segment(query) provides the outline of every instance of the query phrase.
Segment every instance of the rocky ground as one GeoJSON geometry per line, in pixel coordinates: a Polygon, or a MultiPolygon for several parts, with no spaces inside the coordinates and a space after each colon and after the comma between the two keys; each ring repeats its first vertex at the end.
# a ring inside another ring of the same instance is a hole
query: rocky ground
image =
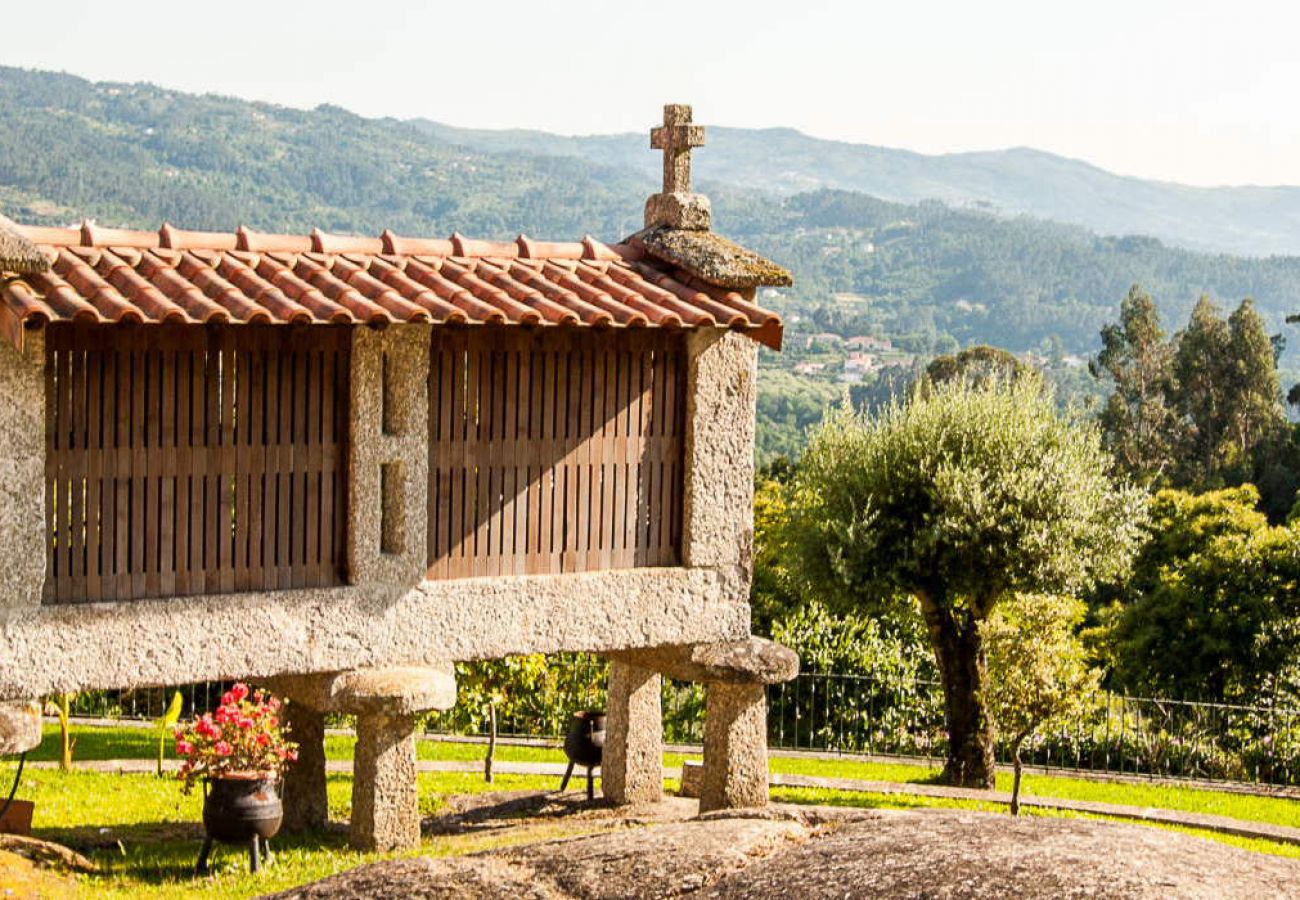
{"type": "Polygon", "coordinates": [[[717,814],[693,819],[690,801],[672,801],[628,814],[586,806],[554,795],[491,795],[474,800],[429,824],[436,831],[509,828],[565,816],[588,820],[594,834],[456,858],[396,860],[367,866],[276,896],[300,900],[388,897],[491,899],[504,896],[542,900],[604,900],[608,898],[837,898],[1084,898],[1268,898],[1300,895],[1300,861],[1265,855],[1162,829],[1082,819],[1022,818],[955,810],[875,811],[853,812],[778,806],[762,814],[717,814]]]}
{"type": "Polygon", "coordinates": [[[77,885],[71,873],[95,871],[95,867],[88,859],[62,846],[32,838],[0,833],[0,896],[6,900],[55,900],[74,897],[77,885]]]}

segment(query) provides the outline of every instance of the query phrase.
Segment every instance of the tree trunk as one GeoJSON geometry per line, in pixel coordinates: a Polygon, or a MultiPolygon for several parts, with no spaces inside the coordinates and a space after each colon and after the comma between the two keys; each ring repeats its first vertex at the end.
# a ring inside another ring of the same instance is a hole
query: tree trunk
{"type": "Polygon", "coordinates": [[[1013,748],[1013,770],[1014,774],[1012,795],[1010,806],[1010,812],[1012,816],[1018,816],[1020,812],[1020,795],[1022,775],[1022,767],[1021,750],[1024,738],[1017,738],[1013,748]]]}
{"type": "Polygon", "coordinates": [[[72,770],[74,749],[76,741],[71,735],[70,728],[70,711],[72,695],[67,693],[60,695],[58,701],[58,716],[60,724],[60,771],[67,772],[72,770]]]}
{"type": "Polygon", "coordinates": [[[484,764],[484,772],[486,783],[494,783],[493,763],[497,739],[497,716],[495,704],[488,704],[489,720],[489,737],[484,764]]]}
{"type": "Polygon", "coordinates": [[[954,613],[940,607],[927,597],[921,597],[922,608],[935,652],[943,684],[946,726],[949,738],[949,751],[942,777],[946,783],[969,788],[992,789],[995,785],[995,769],[993,724],[984,703],[986,679],[986,654],[976,618],[969,612],[954,613]]]}

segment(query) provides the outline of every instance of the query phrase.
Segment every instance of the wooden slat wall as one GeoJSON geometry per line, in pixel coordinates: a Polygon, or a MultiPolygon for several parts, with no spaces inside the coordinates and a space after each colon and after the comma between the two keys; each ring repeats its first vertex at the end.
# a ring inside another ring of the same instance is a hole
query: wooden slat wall
{"type": "Polygon", "coordinates": [[[524,331],[519,329],[435,330],[430,370],[430,466],[428,540],[431,579],[676,565],[680,559],[686,371],[685,346],[680,335],[658,331],[524,331]]]}
{"type": "Polygon", "coordinates": [[[48,330],[46,342],[46,493],[48,558],[45,603],[71,603],[336,585],[343,582],[349,331],[341,328],[97,328],[55,324],[48,330]]]}

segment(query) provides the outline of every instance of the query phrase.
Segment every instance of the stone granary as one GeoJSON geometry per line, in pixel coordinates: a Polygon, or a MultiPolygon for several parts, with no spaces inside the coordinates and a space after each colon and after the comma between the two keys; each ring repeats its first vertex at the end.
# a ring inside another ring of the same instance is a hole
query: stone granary
{"type": "Polygon", "coordinates": [[[337,710],[358,715],[352,834],[358,847],[404,847],[418,840],[413,732],[418,714],[454,704],[454,662],[533,652],[592,651],[611,657],[605,795],[619,803],[654,799],[662,789],[659,681],[662,673],[708,683],[705,807],[766,802],[764,683],[794,676],[792,652],[748,637],[756,347],[780,348],[782,320],[753,302],[758,286],[789,284],[789,273],[711,232],[708,200],[690,191],[690,149],[703,141],[687,106],[670,106],[651,143],[665,152],[665,187],[646,203],[646,229],[620,243],[379,237],[237,233],[37,227],[0,223],[0,585],[0,701],[28,702],[48,693],[247,678],[287,693],[302,760],[285,779],[289,826],[318,825],[326,819],[323,714],[337,710]]]}

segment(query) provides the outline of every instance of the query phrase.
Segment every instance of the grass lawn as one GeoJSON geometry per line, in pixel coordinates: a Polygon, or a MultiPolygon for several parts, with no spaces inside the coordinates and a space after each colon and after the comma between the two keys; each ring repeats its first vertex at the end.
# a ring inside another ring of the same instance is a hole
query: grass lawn
{"type": "MultiPolygon", "coordinates": [[[[274,862],[257,877],[248,874],[246,853],[239,848],[218,846],[214,856],[214,876],[196,879],[192,873],[202,838],[200,792],[185,796],[176,780],[147,775],[123,775],[85,771],[32,770],[25,777],[21,795],[37,802],[34,830],[38,836],[70,846],[86,854],[104,870],[102,874],[78,878],[87,896],[134,898],[228,898],[251,897],[305,883],[370,862],[399,854],[362,854],[347,848],[345,831],[338,829],[274,839],[274,862]]],[[[588,833],[595,830],[590,822],[543,826],[505,834],[440,836],[426,839],[420,848],[405,855],[456,855],[505,845],[588,833]]],[[[477,774],[422,773],[419,780],[422,813],[435,812],[444,795],[482,791],[488,787],[477,774]]],[[[348,815],[351,778],[331,775],[328,783],[332,816],[343,819],[348,815]]],[[[498,775],[494,790],[554,788],[553,777],[498,775]]]]}
{"type": "MultiPolygon", "coordinates": [[[[185,797],[175,779],[81,771],[69,773],[29,768],[18,796],[37,801],[35,831],[41,836],[82,850],[104,869],[104,874],[80,878],[87,892],[99,897],[245,897],[282,889],[386,857],[349,850],[344,833],[338,829],[274,841],[276,860],[258,879],[246,873],[246,856],[235,848],[219,848],[214,877],[195,880],[191,874],[202,836],[199,793],[185,797]]],[[[1291,800],[1167,786],[1116,784],[1053,776],[1026,776],[1025,793],[1187,810],[1300,827],[1300,803],[1291,800]]],[[[783,786],[775,786],[772,796],[779,801],[873,808],[951,807],[1004,812],[1002,804],[783,786]]],[[[935,770],[921,766],[869,763],[856,760],[772,757],[773,772],[917,783],[933,780],[935,770]]],[[[76,759],[153,758],[157,751],[156,738],[144,729],[77,727],[76,759]]],[[[427,839],[415,854],[454,855],[515,843],[588,833],[596,827],[589,822],[542,826],[506,835],[441,836],[427,839]]],[[[422,773],[419,777],[422,812],[434,813],[445,795],[487,790],[480,773],[422,773]]],[[[481,744],[423,741],[418,744],[421,759],[480,761],[484,750],[481,744]]],[[[563,752],[554,748],[502,745],[497,758],[503,761],[564,762],[563,752]]],[[[1194,831],[1190,833],[1253,850],[1300,858],[1300,847],[1194,831]]],[[[556,788],[556,777],[498,774],[493,790],[556,788]]],[[[329,776],[331,811],[335,819],[347,818],[351,783],[349,775],[329,776]]],[[[334,735],[327,742],[327,754],[334,759],[350,759],[354,740],[334,735]]],[[[51,729],[43,746],[28,759],[57,759],[57,729],[51,729]]],[[[7,787],[14,765],[0,765],[0,788],[7,787]]],[[[669,753],[665,764],[676,767],[686,757],[669,753]]],[[[1034,815],[1063,815],[1067,813],[1031,811],[1034,815]]]]}
{"type": "MultiPolygon", "coordinates": [[[[1300,800],[1159,784],[1094,781],[1077,777],[1029,774],[1024,777],[1023,790],[1026,795],[1113,803],[1217,815],[1300,828],[1300,800]]],[[[938,769],[920,765],[868,762],[850,758],[830,758],[774,756],[770,759],[771,772],[904,783],[933,783],[938,769]]],[[[74,729],[76,760],[155,758],[158,742],[150,730],[126,727],[103,728],[80,726],[74,729]]],[[[416,748],[420,759],[438,760],[481,761],[485,751],[483,744],[446,741],[419,741],[416,748]]],[[[497,746],[498,761],[565,763],[564,753],[557,747],[538,747],[504,744],[497,746]]],[[[327,738],[326,751],[330,760],[352,759],[355,738],[335,735],[327,738]]],[[[58,756],[57,727],[47,725],[45,742],[28,757],[33,760],[56,760],[58,756]]],[[[698,756],[666,753],[665,766],[676,767],[698,756]]],[[[1011,772],[1005,771],[998,776],[998,788],[1011,790],[1011,772]]]]}

